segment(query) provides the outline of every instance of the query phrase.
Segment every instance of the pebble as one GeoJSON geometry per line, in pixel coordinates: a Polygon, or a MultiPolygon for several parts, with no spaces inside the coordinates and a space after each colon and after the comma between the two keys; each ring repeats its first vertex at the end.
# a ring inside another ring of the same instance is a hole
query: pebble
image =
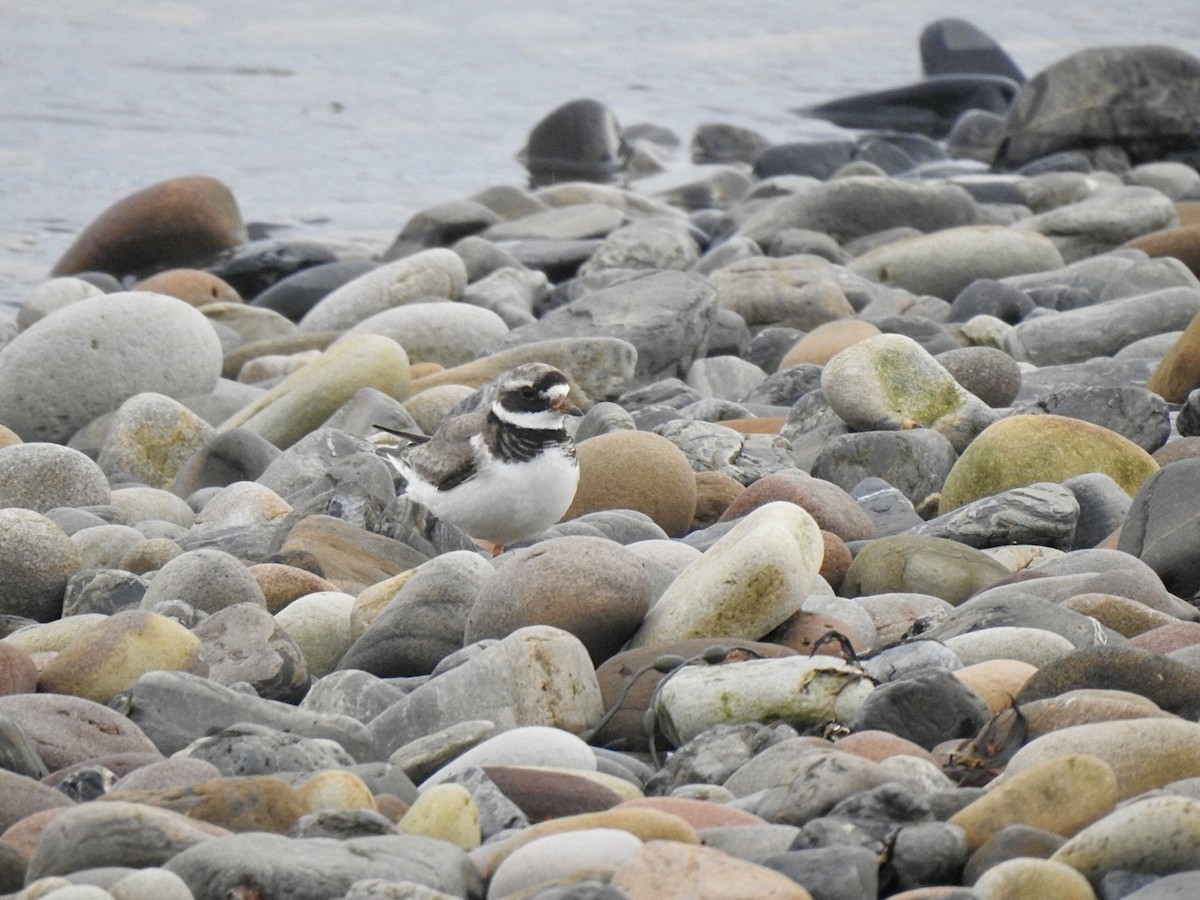
{"type": "Polygon", "coordinates": [[[1042,735],[1025,744],[1009,761],[1004,778],[1013,777],[1043,760],[1074,753],[1085,753],[1102,759],[1111,767],[1117,779],[1118,798],[1123,800],[1183,778],[1193,777],[1200,762],[1191,744],[1197,732],[1196,723],[1167,718],[1136,718],[1069,726],[1042,735]]]}
{"type": "Polygon", "coordinates": [[[822,371],[821,386],[830,407],[853,430],[897,430],[928,426],[944,435],[958,452],[962,452],[996,417],[991,408],[960,385],[934,357],[913,339],[901,334],[882,334],[853,344],[830,359],[822,371]]]}
{"type": "Polygon", "coordinates": [[[129,717],[120,719],[154,742],[150,746],[166,753],[176,753],[211,731],[240,723],[255,723],[306,737],[325,739],[344,748],[357,760],[369,761],[379,757],[375,743],[362,722],[345,715],[315,712],[231,689],[190,673],[155,671],[144,674],[129,691],[129,717]]]}
{"type": "MultiPolygon", "coordinates": [[[[468,551],[451,551],[395,578],[393,590],[385,590],[381,598],[386,604],[358,635],[337,662],[339,670],[357,669],[384,677],[424,675],[431,673],[446,656],[462,648],[469,616],[484,587],[494,580],[492,568],[478,554],[468,551]]],[[[364,615],[368,594],[361,594],[351,611],[350,628],[354,629],[355,615],[364,615]]],[[[390,584],[386,581],[377,586],[384,587],[390,584]]]]}
{"type": "MultiPolygon", "coordinates": [[[[1193,867],[1197,593],[1194,540],[1195,323],[1200,306],[1189,201],[1200,175],[1165,154],[1121,102],[1109,106],[1140,143],[1068,134],[1046,145],[1024,121],[1041,76],[1025,82],[1010,118],[979,111],[947,142],[973,159],[948,160],[944,144],[915,134],[779,144],[712,122],[691,143],[723,167],[646,196],[627,187],[562,180],[538,189],[498,186],[417,212],[374,260],[339,261],[340,248],[284,238],[249,242],[227,187],[209,179],[171,181],[120,203],[93,223],[94,264],[124,279],[63,271],[27,295],[0,355],[0,700],[1,893],[63,891],[135,896],[225,896],[236,889],[299,896],[706,896],[1089,897],[1150,892],[1193,867]],[[374,446],[375,423],[427,431],[500,372],[534,358],[562,367],[586,416],[575,426],[581,483],[566,520],[495,560],[413,509],[374,446]],[[149,240],[150,204],[176,210],[201,260],[149,240]],[[1021,172],[984,171],[997,152],[1021,172]],[[117,868],[76,878],[80,864],[117,868]]],[[[531,170],[597,150],[597,175],[638,177],[682,142],[649,125],[618,132],[612,111],[588,99],[547,118],[583,128],[580,147],[543,122],[529,140],[531,170]]],[[[1047,71],[1077,86],[1063,97],[1104,95],[1088,78],[1120,83],[1132,58],[1159,84],[1164,51],[1108,48],[1047,71]]],[[[1008,57],[969,23],[942,20],[921,37],[927,75],[964,41],[989,66],[1008,57]]]]}
{"type": "Polygon", "coordinates": [[[88,272],[106,272],[118,277],[207,261],[208,257],[243,243],[247,235],[236,201],[229,187],[215,178],[196,175],[169,179],[128,195],[107,208],[88,225],[54,266],[54,275],[69,275],[88,272]]]}
{"type": "Polygon", "coordinates": [[[243,602],[233,604],[214,611],[191,630],[191,634],[200,640],[210,680],[222,685],[247,684],[262,698],[296,703],[308,688],[309,675],[303,654],[295,642],[265,608],[265,603],[243,602]]]}
{"type": "Polygon", "coordinates": [[[1095,883],[1108,871],[1123,870],[1158,875],[1165,875],[1192,869],[1200,846],[1200,803],[1190,798],[1177,796],[1159,796],[1134,801],[1124,805],[1112,814],[1078,833],[1054,853],[1052,860],[1069,866],[1095,883]]]}
{"type": "Polygon", "coordinates": [[[1026,897],[1039,896],[1051,896],[1065,900],[1095,900],[1096,895],[1087,879],[1071,866],[1050,860],[1022,858],[1001,862],[984,873],[973,885],[974,895],[985,897],[989,900],[1019,900],[1026,897]]]}
{"type": "Polygon", "coordinates": [[[755,641],[796,612],[810,590],[823,558],[823,542],[814,519],[801,508],[783,501],[773,501],[746,516],[678,576],[650,610],[628,644],[635,648],[695,637],[739,637],[755,641]]]}
{"type": "Polygon", "coordinates": [[[1111,357],[1123,348],[1143,338],[1184,330],[1200,309],[1200,292],[1193,287],[1177,287],[1113,300],[1049,315],[1026,318],[1008,334],[1002,348],[1020,362],[1028,362],[1038,366],[1057,365],[1088,360],[1098,356],[1111,357]]]}
{"type": "Polygon", "coordinates": [[[745,896],[777,898],[781,900],[812,900],[813,895],[786,875],[756,864],[739,860],[714,849],[665,841],[654,841],[646,844],[615,870],[610,883],[632,900],[649,900],[673,894],[688,896],[745,896]]]}
{"type": "Polygon", "coordinates": [[[979,225],[945,229],[931,234],[894,242],[859,256],[848,267],[851,271],[883,284],[900,287],[919,295],[927,294],[951,300],[976,279],[1001,279],[1009,276],[1054,270],[1063,267],[1063,257],[1050,239],[1040,234],[1012,228],[979,225]]]}
{"type": "Polygon", "coordinates": [[[893,592],[929,594],[955,606],[995,581],[1007,575],[1009,570],[980,551],[943,537],[914,535],[898,535],[878,539],[864,546],[856,556],[843,581],[842,590],[846,596],[854,597],[893,592]]]}
{"type": "Polygon", "coordinates": [[[1064,837],[1070,837],[1112,812],[1118,800],[1116,777],[1111,767],[1101,759],[1083,753],[1052,757],[996,784],[995,788],[954,814],[948,821],[964,829],[968,848],[973,853],[1010,825],[1021,825],[1039,828],[1064,837]]]}
{"type": "Polygon", "coordinates": [[[480,892],[478,877],[468,861],[464,850],[446,841],[417,835],[386,835],[339,840],[331,838],[296,838],[264,833],[244,833],[208,840],[173,857],[164,867],[179,876],[197,896],[217,896],[239,891],[247,879],[260,886],[263,894],[311,898],[344,896],[354,884],[372,877],[388,882],[414,882],[453,897],[463,897],[480,892]]]}
{"type": "Polygon", "coordinates": [[[81,566],[79,550],[67,535],[49,518],[31,509],[12,507],[0,509],[0,614],[36,621],[49,622],[58,618],[62,611],[64,592],[70,575],[81,566]]]}
{"type": "Polygon", "coordinates": [[[116,409],[123,400],[148,390],[176,398],[194,394],[207,394],[215,387],[221,371],[221,347],[215,331],[201,313],[181,300],[147,292],[120,292],[78,301],[20,334],[0,349],[0,383],[13,386],[0,392],[0,421],[27,441],[50,441],[61,443],[98,416],[116,409]],[[62,358],[74,358],[79,346],[93,347],[87,364],[44,371],[62,358]]]}
{"type": "Polygon", "coordinates": [[[131,609],[113,614],[61,649],[40,672],[39,685],[43,690],[58,694],[68,694],[106,704],[116,694],[131,687],[141,675],[150,670],[183,670],[207,674],[208,666],[202,655],[202,639],[171,618],[142,610],[131,609]]]}
{"type": "Polygon", "coordinates": [[[659,688],[655,709],[660,729],[673,744],[681,746],[712,725],[780,720],[799,728],[829,722],[849,723],[872,691],[871,684],[856,667],[833,657],[797,657],[751,660],[739,664],[682,668],[659,688]]]}
{"type": "Polygon", "coordinates": [[[372,334],[362,334],[336,343],[311,363],[294,372],[266,393],[221,423],[218,429],[244,428],[265,438],[277,447],[285,450],[318,427],[361,388],[372,387],[401,401],[408,395],[410,379],[409,361],[402,347],[390,338],[372,334]]]}
{"type": "Polygon", "coordinates": [[[478,846],[482,841],[479,820],[479,812],[469,790],[457,784],[443,784],[432,787],[421,795],[397,824],[398,829],[406,833],[422,835],[448,841],[468,850],[478,846]]]}
{"type": "Polygon", "coordinates": [[[621,649],[643,620],[653,601],[651,582],[647,569],[631,552],[611,540],[581,536],[546,539],[532,547],[515,551],[498,569],[478,595],[466,617],[463,639],[467,644],[488,638],[503,638],[522,627],[538,624],[555,626],[575,635],[582,641],[597,665],[621,649]]]}
{"type": "Polygon", "coordinates": [[[393,705],[371,721],[369,728],[375,742],[389,753],[410,741],[464,721],[487,719],[503,730],[521,725],[546,725],[577,733],[597,723],[602,713],[602,701],[593,666],[584,644],[571,634],[550,626],[536,625],[522,628],[414,689],[403,702],[393,705]],[[544,683],[540,674],[550,670],[556,674],[552,683],[544,683]]]}
{"type": "Polygon", "coordinates": [[[817,454],[811,464],[811,474],[816,478],[830,482],[851,493],[867,479],[878,479],[888,486],[882,490],[897,490],[909,504],[920,504],[938,492],[959,456],[948,439],[933,429],[915,428],[901,431],[879,430],[846,433],[832,437],[817,454]]]}
{"type": "Polygon", "coordinates": [[[108,504],[111,493],[105,473],[95,462],[80,451],[53,443],[33,442],[10,444],[0,448],[0,508],[19,507],[45,513],[59,507],[78,507],[108,504]]]}
{"type": "Polygon", "coordinates": [[[1001,419],[982,432],[961,455],[947,476],[940,495],[938,512],[945,513],[969,502],[1007,489],[1039,482],[1061,482],[1073,476],[1096,472],[1107,474],[1131,497],[1145,481],[1159,466],[1144,449],[1109,429],[1077,419],[1047,414],[1043,415],[1015,415],[1001,419]]]}

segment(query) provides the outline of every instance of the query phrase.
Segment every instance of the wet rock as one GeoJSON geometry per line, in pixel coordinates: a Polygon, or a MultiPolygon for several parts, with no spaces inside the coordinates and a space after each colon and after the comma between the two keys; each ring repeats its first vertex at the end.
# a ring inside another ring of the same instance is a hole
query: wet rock
{"type": "Polygon", "coordinates": [[[126,196],[105,210],[86,227],[55,265],[53,274],[68,275],[91,271],[106,272],[118,277],[205,262],[214,255],[243,243],[248,238],[237,204],[229,188],[216,179],[205,176],[186,176],[161,182],[126,196]]]}

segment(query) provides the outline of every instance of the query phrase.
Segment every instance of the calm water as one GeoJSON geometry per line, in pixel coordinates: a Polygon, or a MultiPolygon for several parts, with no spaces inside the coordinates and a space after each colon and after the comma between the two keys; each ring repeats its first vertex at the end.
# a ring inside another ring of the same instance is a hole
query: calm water
{"type": "Polygon", "coordinates": [[[1010,1],[986,6],[963,0],[688,2],[617,0],[600,4],[552,0],[393,2],[358,0],[262,0],[0,0],[0,303],[14,303],[39,281],[85,223],[123,195],[165,178],[194,173],[212,174],[231,185],[246,220],[289,224],[303,235],[351,240],[381,250],[415,210],[499,183],[524,183],[524,172],[514,159],[533,123],[559,103],[584,95],[608,103],[623,124],[647,121],[671,127],[682,139],[681,164],[694,126],[718,120],[750,127],[777,141],[829,136],[833,126],[798,118],[787,110],[845,94],[894,86],[920,77],[917,39],[924,24],[945,16],[965,16],[994,37],[1029,75],[1083,46],[1128,43],[1167,43],[1200,55],[1200,23],[1193,0],[1010,1]]]}

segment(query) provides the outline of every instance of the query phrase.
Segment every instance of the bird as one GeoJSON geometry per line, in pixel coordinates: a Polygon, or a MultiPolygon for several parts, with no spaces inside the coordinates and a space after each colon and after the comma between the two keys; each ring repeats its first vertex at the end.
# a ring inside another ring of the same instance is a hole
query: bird
{"type": "Polygon", "coordinates": [[[412,434],[376,424],[376,428],[409,440],[409,445],[385,454],[406,482],[406,493],[427,507],[435,516],[457,527],[477,541],[492,545],[494,555],[506,546],[540,532],[556,523],[570,507],[580,478],[574,443],[565,427],[566,418],[583,414],[568,398],[570,384],[562,371],[543,362],[519,365],[496,378],[491,406],[444,420],[431,436],[412,434]]]}

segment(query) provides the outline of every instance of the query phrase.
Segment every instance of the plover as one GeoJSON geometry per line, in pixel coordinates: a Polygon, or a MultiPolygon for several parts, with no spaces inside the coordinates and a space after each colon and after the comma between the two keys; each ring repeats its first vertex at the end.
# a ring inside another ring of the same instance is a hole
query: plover
{"type": "Polygon", "coordinates": [[[543,363],[528,363],[504,373],[495,383],[495,396],[489,408],[458,415],[443,422],[429,438],[376,426],[414,442],[386,455],[407,482],[407,493],[429,508],[435,516],[462,529],[472,538],[494,545],[494,553],[509,544],[538,533],[556,523],[568,509],[574,497],[579,477],[574,444],[564,426],[565,418],[582,414],[568,399],[569,383],[562,371],[543,363]]]}

